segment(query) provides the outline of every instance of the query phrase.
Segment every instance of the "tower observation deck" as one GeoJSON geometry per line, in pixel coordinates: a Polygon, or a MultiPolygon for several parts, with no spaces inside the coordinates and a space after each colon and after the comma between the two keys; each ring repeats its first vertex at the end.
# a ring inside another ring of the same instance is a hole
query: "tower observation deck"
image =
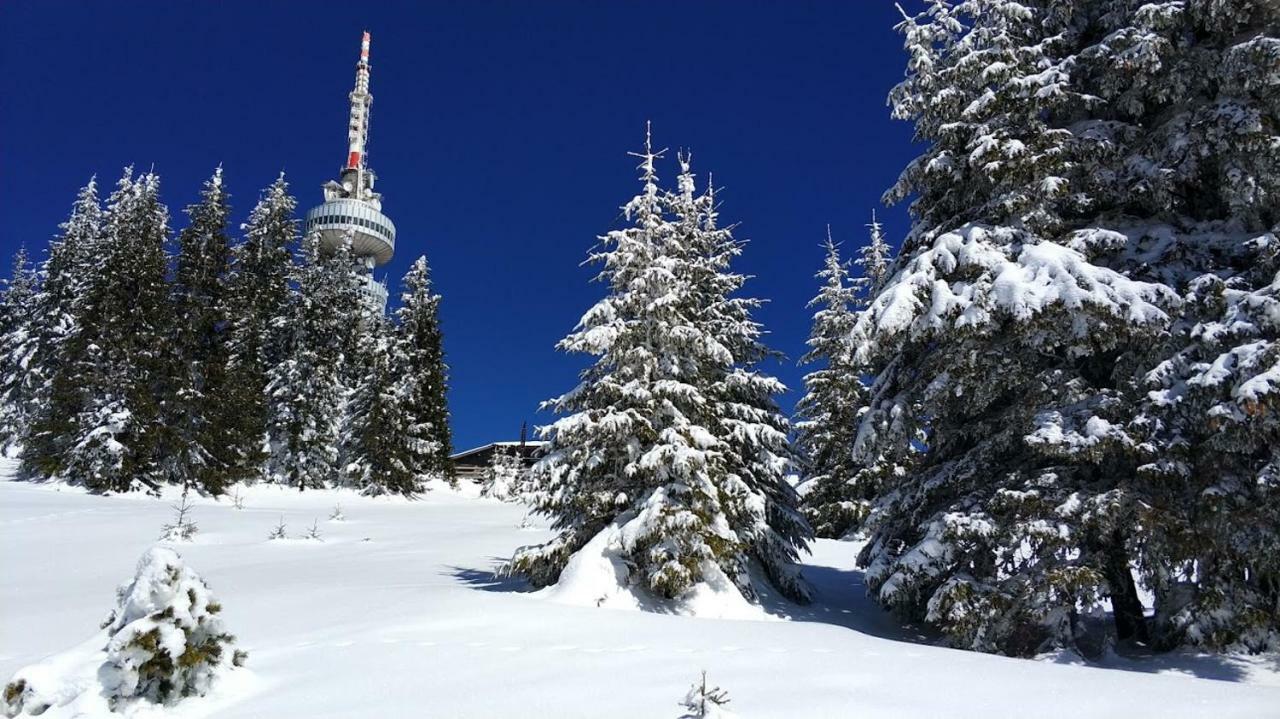
{"type": "Polygon", "coordinates": [[[370,67],[369,61],[370,33],[364,32],[362,40],[360,58],[356,66],[355,86],[349,96],[350,104],[347,159],[337,180],[331,180],[323,185],[324,202],[308,211],[305,216],[305,228],[308,233],[319,232],[323,249],[334,251],[349,241],[356,261],[356,270],[365,273],[364,293],[371,304],[384,311],[387,299],[386,287],[372,277],[372,270],[390,260],[394,252],[396,232],[395,224],[382,211],[382,195],[373,190],[376,176],[366,163],[372,96],[369,91],[370,67]]]}

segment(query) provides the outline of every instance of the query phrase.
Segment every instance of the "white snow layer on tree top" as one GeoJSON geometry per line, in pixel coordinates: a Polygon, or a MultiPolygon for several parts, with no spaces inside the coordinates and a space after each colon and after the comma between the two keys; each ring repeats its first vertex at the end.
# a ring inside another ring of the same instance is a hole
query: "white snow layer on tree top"
{"type": "Polygon", "coordinates": [[[1052,242],[1023,244],[1024,234],[1010,228],[969,224],[936,237],[932,248],[919,253],[895,275],[860,318],[854,334],[862,340],[858,351],[861,359],[871,350],[870,337],[877,334],[892,336],[907,331],[913,339],[947,327],[982,326],[993,322],[998,314],[1023,321],[1056,305],[1069,310],[1092,308],[1133,323],[1145,324],[1168,319],[1159,303],[1176,301],[1176,297],[1162,285],[1134,281],[1115,271],[1091,264],[1081,252],[1052,242]]]}

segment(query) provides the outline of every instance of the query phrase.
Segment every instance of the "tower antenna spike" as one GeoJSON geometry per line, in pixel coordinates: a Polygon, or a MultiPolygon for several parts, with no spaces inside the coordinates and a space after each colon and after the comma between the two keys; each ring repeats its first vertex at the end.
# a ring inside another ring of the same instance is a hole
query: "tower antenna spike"
{"type": "Polygon", "coordinates": [[[373,276],[373,270],[389,261],[394,253],[396,232],[394,222],[382,212],[382,195],[374,190],[376,175],[368,167],[367,154],[372,98],[370,90],[370,56],[371,32],[363,30],[353,89],[349,94],[348,145],[346,157],[338,178],[323,184],[324,203],[307,212],[305,223],[306,231],[320,233],[322,249],[327,252],[348,251],[354,260],[352,269],[361,279],[365,298],[378,313],[386,312],[387,288],[373,276]]]}

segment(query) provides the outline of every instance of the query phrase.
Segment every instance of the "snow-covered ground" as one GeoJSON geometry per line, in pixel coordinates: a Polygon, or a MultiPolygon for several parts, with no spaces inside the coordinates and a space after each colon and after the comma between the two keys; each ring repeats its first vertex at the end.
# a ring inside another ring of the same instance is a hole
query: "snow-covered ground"
{"type": "MultiPolygon", "coordinates": [[[[232,717],[676,717],[687,688],[706,670],[709,681],[729,691],[729,708],[740,717],[1266,717],[1280,716],[1280,658],[1179,656],[1143,661],[1115,659],[1111,668],[1001,658],[916,644],[864,598],[851,544],[820,540],[805,572],[820,590],[814,605],[799,608],[769,597],[767,607],[787,618],[760,614],[751,619],[710,619],[569,604],[492,574],[495,566],[517,546],[549,537],[541,522],[522,528],[523,507],[439,489],[416,501],[362,498],[348,492],[298,492],[263,486],[243,489],[243,510],[228,501],[196,500],[197,540],[174,546],[221,600],[226,624],[249,654],[247,667],[229,674],[213,694],[166,711],[134,711],[135,716],[232,717]],[[268,541],[267,534],[284,518],[289,539],[268,541]],[[301,538],[316,520],[323,541],[301,538]],[[326,519],[339,501],[346,521],[326,519]]],[[[170,502],[142,496],[97,497],[66,487],[7,482],[8,464],[0,488],[0,679],[51,656],[65,666],[91,658],[105,640],[99,626],[114,604],[114,593],[171,516],[170,502]]],[[[70,715],[55,708],[45,716],[70,715]]]]}

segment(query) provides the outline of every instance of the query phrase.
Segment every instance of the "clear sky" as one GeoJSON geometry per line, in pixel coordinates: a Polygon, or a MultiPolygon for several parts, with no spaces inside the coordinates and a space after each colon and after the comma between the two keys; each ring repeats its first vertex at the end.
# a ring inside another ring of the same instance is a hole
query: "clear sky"
{"type": "MultiPolygon", "coordinates": [[[[736,234],[749,242],[738,268],[755,276],[747,291],[771,302],[759,313],[772,345],[790,358],[772,369],[794,390],[780,401],[790,410],[804,371],[794,365],[803,350],[826,226],[851,254],[866,241],[865,225],[883,193],[914,154],[909,124],[891,120],[884,98],[905,68],[894,5],[886,0],[573,2],[71,2],[67,0],[0,1],[0,214],[0,248],[7,257],[23,243],[40,257],[79,188],[94,173],[109,188],[126,164],[157,169],[176,225],[214,167],[222,163],[239,222],[278,172],[284,170],[303,211],[321,200],[320,187],[345,160],[347,103],[362,30],[371,30],[373,111],[369,157],[387,213],[398,225],[396,257],[382,270],[394,286],[415,257],[426,254],[441,294],[456,446],[517,437],[521,421],[545,424],[537,403],[571,388],[589,358],[558,354],[552,347],[604,291],[581,263],[597,235],[620,225],[619,209],[639,188],[630,151],[640,148],[645,120],[652,120],[656,146],[672,148],[659,172],[671,181],[676,148],[692,149],[700,184],[713,171],[725,222],[740,223],[736,234]]],[[[906,208],[878,209],[895,246],[907,226],[906,208]]]]}

